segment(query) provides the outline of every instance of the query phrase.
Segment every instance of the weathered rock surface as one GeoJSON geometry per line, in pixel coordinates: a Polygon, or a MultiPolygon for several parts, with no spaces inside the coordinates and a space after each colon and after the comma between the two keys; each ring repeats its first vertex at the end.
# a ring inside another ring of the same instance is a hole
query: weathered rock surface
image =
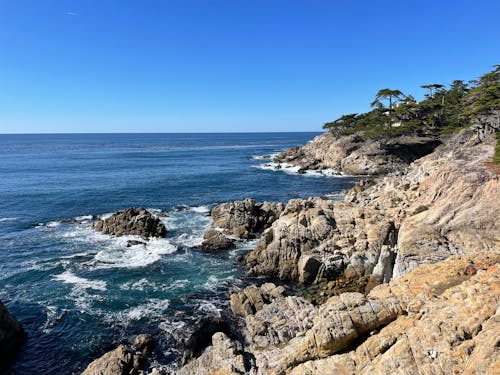
{"type": "Polygon", "coordinates": [[[22,326],[16,318],[11,314],[9,312],[2,302],[0,302],[0,372],[4,366],[12,357],[16,351],[26,340],[26,334],[22,326]]]}
{"type": "Polygon", "coordinates": [[[251,285],[242,290],[236,291],[232,291],[230,295],[230,307],[233,314],[235,315],[244,317],[251,314],[254,314],[263,308],[265,304],[268,304],[278,298],[283,298],[285,295],[285,288],[281,286],[277,287],[272,283],[266,283],[259,287],[251,285]]]}
{"type": "Polygon", "coordinates": [[[310,143],[304,146],[291,149],[275,157],[273,163],[284,163],[300,167],[300,170],[315,170],[330,169],[347,174],[358,175],[378,175],[402,170],[412,161],[433,151],[440,142],[432,138],[414,137],[401,137],[389,140],[365,140],[359,135],[353,135],[336,138],[332,133],[328,132],[314,138],[310,143]]]}
{"type": "Polygon", "coordinates": [[[366,284],[370,276],[376,277],[382,281],[388,281],[392,273],[391,253],[395,252],[397,233],[393,222],[379,211],[357,206],[351,203],[327,200],[319,198],[311,198],[307,200],[291,200],[286,206],[279,219],[275,221],[271,227],[263,233],[259,245],[245,258],[249,275],[264,275],[281,279],[306,283],[316,283],[342,277],[359,280],[361,284],[366,284]],[[383,263],[375,271],[375,266],[380,262],[383,263]]]}
{"type": "Polygon", "coordinates": [[[212,226],[216,228],[222,228],[224,234],[241,239],[250,239],[258,237],[263,230],[267,228],[278,218],[284,207],[283,203],[257,202],[253,199],[248,198],[242,201],[235,201],[221,204],[213,208],[211,212],[211,216],[213,220],[212,226]]]}
{"type": "Polygon", "coordinates": [[[291,200],[280,217],[262,234],[260,244],[246,257],[246,264],[250,275],[263,275],[288,280],[309,283],[340,279],[349,284],[354,280],[370,289],[378,283],[390,280],[394,275],[400,276],[421,264],[438,262],[454,254],[466,254],[481,251],[500,251],[500,232],[499,221],[495,219],[500,208],[500,182],[497,172],[484,163],[492,158],[495,139],[494,134],[485,135],[478,143],[475,130],[464,130],[433,153],[413,163],[404,175],[387,177],[360,185],[347,194],[343,202],[335,202],[315,198],[307,200],[291,200]]]}
{"type": "Polygon", "coordinates": [[[126,209],[115,213],[108,218],[98,221],[93,224],[93,229],[109,235],[119,236],[128,235],[137,235],[145,238],[154,237],[163,237],[166,233],[166,228],[159,218],[143,208],[128,208],[126,209]]]}
{"type": "Polygon", "coordinates": [[[245,358],[241,343],[230,340],[224,333],[218,332],[211,337],[212,343],[199,358],[190,362],[177,372],[178,375],[237,375],[248,374],[250,366],[245,358]]]}
{"type": "Polygon", "coordinates": [[[144,362],[147,355],[151,354],[154,346],[154,340],[151,335],[143,334],[136,337],[132,345],[120,345],[115,349],[105,354],[88,365],[88,367],[83,371],[82,375],[141,375],[145,373],[143,370],[144,362]]]}
{"type": "MultiPolygon", "coordinates": [[[[224,357],[216,346],[210,347],[198,358],[190,362],[184,373],[197,374],[217,374],[217,363],[227,363],[239,356],[254,358],[255,362],[249,362],[245,373],[256,374],[393,374],[430,374],[495,373],[500,363],[500,354],[498,350],[500,298],[500,253],[478,253],[465,256],[453,256],[445,261],[436,264],[422,265],[404,276],[393,280],[389,283],[377,286],[366,296],[359,293],[346,293],[331,298],[323,305],[315,307],[301,300],[303,306],[286,306],[294,299],[290,297],[277,299],[266,305],[254,315],[247,315],[247,323],[263,314],[267,316],[257,335],[251,336],[246,346],[228,340],[228,345],[238,348],[233,357],[224,357]],[[290,336],[279,335],[287,331],[290,336]]],[[[224,370],[219,373],[243,373],[224,370]]]]}
{"type": "Polygon", "coordinates": [[[219,231],[213,229],[205,232],[204,235],[202,245],[201,244],[202,249],[208,252],[213,252],[230,249],[230,248],[234,247],[235,240],[229,238],[219,231]]]}

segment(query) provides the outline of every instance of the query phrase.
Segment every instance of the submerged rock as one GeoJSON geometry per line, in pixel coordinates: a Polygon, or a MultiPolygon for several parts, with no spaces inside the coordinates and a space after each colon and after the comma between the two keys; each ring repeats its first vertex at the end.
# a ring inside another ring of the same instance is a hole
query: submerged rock
{"type": "Polygon", "coordinates": [[[11,314],[9,312],[2,302],[0,302],[0,371],[14,355],[17,350],[25,341],[27,336],[22,326],[16,318],[11,314]]]}
{"type": "Polygon", "coordinates": [[[108,218],[98,221],[93,224],[93,229],[109,235],[119,236],[128,235],[137,235],[145,238],[154,237],[163,237],[166,233],[166,228],[159,218],[143,208],[128,208],[122,211],[118,211],[108,218]]]}

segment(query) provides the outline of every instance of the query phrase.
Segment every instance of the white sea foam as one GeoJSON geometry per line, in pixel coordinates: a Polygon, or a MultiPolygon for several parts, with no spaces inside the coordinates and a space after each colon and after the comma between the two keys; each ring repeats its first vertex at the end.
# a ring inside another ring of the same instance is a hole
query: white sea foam
{"type": "Polygon", "coordinates": [[[68,270],[61,274],[55,276],[53,279],[69,284],[73,284],[79,289],[83,290],[87,289],[91,289],[101,291],[106,291],[107,285],[105,281],[97,280],[91,280],[77,276],[72,271],[68,270]]]}
{"type": "Polygon", "coordinates": [[[16,221],[15,220],[17,219],[13,217],[0,217],[0,222],[16,221]]]}
{"type": "Polygon", "coordinates": [[[64,313],[63,311],[59,311],[57,307],[56,306],[48,305],[49,306],[45,306],[46,312],[46,321],[44,322],[40,328],[41,329],[43,333],[50,333],[52,330],[57,324],[57,323],[62,317],[64,313]]]}
{"type": "Polygon", "coordinates": [[[270,154],[258,155],[254,155],[252,156],[252,160],[272,160],[280,153],[268,153],[270,154]]]}
{"type": "Polygon", "coordinates": [[[144,267],[154,263],[161,259],[162,255],[173,253],[177,250],[177,247],[171,244],[168,239],[161,238],[157,239],[150,239],[145,246],[139,246],[127,247],[127,240],[141,240],[141,238],[136,236],[125,236],[123,237],[113,238],[108,242],[108,246],[99,251],[94,258],[94,268],[127,268],[144,267]]]}
{"type": "Polygon", "coordinates": [[[176,280],[168,285],[164,284],[158,284],[150,281],[145,278],[139,280],[134,282],[128,282],[121,285],[119,289],[126,290],[135,290],[142,291],[146,290],[163,291],[163,292],[170,291],[181,288],[186,287],[190,283],[188,279],[176,280]]]}
{"type": "Polygon", "coordinates": [[[124,325],[128,325],[131,321],[135,321],[140,320],[144,318],[153,319],[157,319],[162,317],[169,306],[170,302],[167,298],[165,300],[153,298],[154,299],[149,299],[147,303],[143,304],[112,314],[108,314],[105,318],[109,323],[114,323],[118,322],[124,325]]]}
{"type": "Polygon", "coordinates": [[[205,213],[205,214],[210,212],[210,208],[208,206],[204,205],[201,206],[191,207],[188,209],[193,212],[201,213],[205,213]]]}
{"type": "Polygon", "coordinates": [[[282,163],[269,162],[255,166],[253,167],[264,170],[278,171],[282,171],[289,174],[296,175],[302,175],[312,177],[352,177],[354,176],[344,174],[335,170],[330,168],[318,170],[306,170],[302,173],[299,173],[301,167],[287,163],[286,162],[282,163]]]}

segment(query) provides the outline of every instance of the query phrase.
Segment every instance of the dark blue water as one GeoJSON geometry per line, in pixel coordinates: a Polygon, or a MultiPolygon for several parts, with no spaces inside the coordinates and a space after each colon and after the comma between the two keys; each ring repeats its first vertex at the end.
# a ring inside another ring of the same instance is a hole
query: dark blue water
{"type": "Polygon", "coordinates": [[[160,342],[159,359],[167,362],[176,358],[171,338],[197,315],[218,313],[225,305],[224,293],[230,285],[238,284],[243,273],[234,260],[236,256],[252,248],[256,243],[247,243],[224,255],[204,254],[195,248],[201,243],[203,231],[211,224],[207,212],[215,203],[251,197],[261,200],[286,201],[292,198],[325,194],[349,187],[353,179],[302,176],[260,169],[263,161],[252,158],[303,144],[313,137],[314,133],[270,133],[266,134],[165,134],[61,135],[0,135],[0,298],[25,326],[29,339],[9,371],[20,374],[68,374],[80,372],[91,359],[132,335],[143,332],[156,333],[160,342]],[[90,223],[98,217],[129,206],[144,206],[162,214],[168,230],[167,238],[152,241],[147,247],[126,247],[127,238],[114,238],[94,233],[90,223]],[[76,217],[75,222],[63,222],[76,217]]]}

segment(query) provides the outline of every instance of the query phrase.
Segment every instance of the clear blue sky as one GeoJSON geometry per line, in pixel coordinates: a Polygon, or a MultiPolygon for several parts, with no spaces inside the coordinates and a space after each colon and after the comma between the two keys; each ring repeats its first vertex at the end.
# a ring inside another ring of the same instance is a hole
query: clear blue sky
{"type": "Polygon", "coordinates": [[[0,133],[79,132],[145,132],[292,131],[319,131],[323,123],[346,113],[366,111],[377,90],[384,87],[397,88],[418,98],[424,94],[419,85],[429,83],[448,83],[455,79],[472,80],[500,63],[500,0],[464,0],[382,1],[360,0],[113,0],[0,0],[0,133]]]}

